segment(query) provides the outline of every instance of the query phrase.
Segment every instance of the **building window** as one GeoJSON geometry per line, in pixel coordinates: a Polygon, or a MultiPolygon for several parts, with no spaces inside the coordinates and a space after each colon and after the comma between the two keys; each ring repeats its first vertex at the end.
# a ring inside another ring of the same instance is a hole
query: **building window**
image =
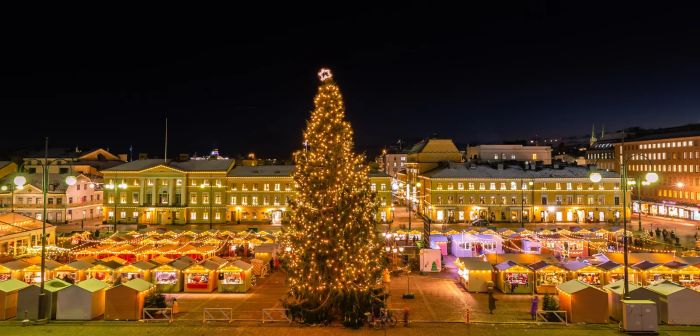
{"type": "Polygon", "coordinates": [[[137,192],[133,192],[132,195],[132,203],[136,204],[139,203],[139,193],[137,192]]]}
{"type": "Polygon", "coordinates": [[[376,185],[377,184],[373,183],[371,185],[371,191],[376,191],[376,185]]]}
{"type": "Polygon", "coordinates": [[[247,200],[247,196],[242,196],[241,199],[241,203],[242,205],[246,205],[248,204],[247,200]]]}
{"type": "Polygon", "coordinates": [[[545,195],[544,194],[541,198],[541,204],[543,205],[547,205],[548,203],[548,197],[545,195]]]}
{"type": "Polygon", "coordinates": [[[125,219],[126,217],[126,211],[120,211],[120,219],[125,219]]]}
{"type": "Polygon", "coordinates": [[[160,195],[160,203],[163,204],[168,204],[169,202],[169,196],[167,192],[162,192],[160,195]]]}
{"type": "Polygon", "coordinates": [[[204,220],[208,220],[209,218],[209,213],[207,212],[203,212],[202,219],[204,220]]]}
{"type": "Polygon", "coordinates": [[[490,190],[496,190],[496,184],[495,182],[491,182],[490,185],[490,190]]]}
{"type": "Polygon", "coordinates": [[[435,203],[439,204],[442,204],[442,196],[437,196],[437,202],[435,203]]]}
{"type": "Polygon", "coordinates": [[[197,204],[197,197],[196,193],[192,193],[190,196],[190,204],[197,204]]]}
{"type": "Polygon", "coordinates": [[[127,202],[127,197],[126,192],[120,192],[120,204],[126,204],[127,202]]]}
{"type": "Polygon", "coordinates": [[[202,204],[209,204],[209,194],[207,193],[202,193],[202,204]]]}
{"type": "Polygon", "coordinates": [[[266,182],[263,186],[264,191],[269,191],[269,184],[267,183],[266,182]]]}
{"type": "Polygon", "coordinates": [[[217,211],[215,214],[215,220],[220,220],[221,218],[220,212],[217,211]]]}
{"type": "MultiPolygon", "coordinates": [[[[464,184],[462,183],[458,183],[457,186],[458,186],[458,190],[464,190],[464,184]]],[[[472,187],[473,189],[473,184],[472,187]]]]}
{"type": "Polygon", "coordinates": [[[195,220],[197,219],[197,215],[195,211],[192,211],[190,214],[190,218],[191,220],[195,220]]]}
{"type": "Polygon", "coordinates": [[[517,183],[513,181],[511,183],[511,190],[517,190],[517,183]]]}
{"type": "Polygon", "coordinates": [[[258,197],[256,196],[252,196],[252,204],[253,206],[257,206],[258,204],[258,197]]]}
{"type": "Polygon", "coordinates": [[[274,191],[280,191],[280,185],[279,183],[275,183],[274,186],[274,191]]]}
{"type": "Polygon", "coordinates": [[[500,190],[506,190],[506,183],[502,183],[504,182],[500,183],[500,190]]]}
{"type": "Polygon", "coordinates": [[[386,189],[386,184],[382,183],[381,185],[380,183],[380,189],[381,191],[385,191],[386,189]]]}
{"type": "Polygon", "coordinates": [[[620,198],[617,194],[615,197],[614,195],[614,205],[620,205],[620,198]]]}
{"type": "Polygon", "coordinates": [[[474,190],[474,183],[468,183],[468,189],[470,190],[474,190]]]}
{"type": "Polygon", "coordinates": [[[278,206],[280,205],[279,198],[279,196],[274,196],[274,198],[273,205],[278,206]]]}
{"type": "Polygon", "coordinates": [[[231,190],[236,191],[237,191],[237,185],[238,184],[234,183],[231,185],[231,190]]]}
{"type": "Polygon", "coordinates": [[[458,203],[460,204],[464,204],[464,196],[460,195],[459,197],[458,195],[458,203]]]}
{"type": "Polygon", "coordinates": [[[236,197],[237,196],[231,196],[230,200],[230,204],[232,205],[236,205],[237,200],[236,197]]]}
{"type": "Polygon", "coordinates": [[[220,193],[216,193],[215,196],[215,204],[221,204],[221,195],[220,193]]]}

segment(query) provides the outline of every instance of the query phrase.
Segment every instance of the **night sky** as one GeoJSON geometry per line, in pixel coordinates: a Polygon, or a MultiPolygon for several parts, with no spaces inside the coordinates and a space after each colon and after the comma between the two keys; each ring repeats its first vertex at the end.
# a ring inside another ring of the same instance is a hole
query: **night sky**
{"type": "Polygon", "coordinates": [[[588,133],[593,123],[609,130],[632,126],[661,127],[700,122],[700,12],[695,8],[634,2],[610,6],[611,1],[593,2],[516,1],[429,9],[429,2],[403,2],[384,7],[350,4],[331,8],[328,1],[314,8],[280,7],[269,2],[259,7],[188,9],[176,13],[134,8],[96,10],[90,16],[79,11],[57,14],[11,16],[3,24],[0,102],[4,123],[1,152],[41,147],[44,135],[50,137],[52,146],[109,147],[113,153],[126,153],[131,144],[138,151],[162,156],[164,119],[167,115],[170,125],[169,154],[206,152],[217,146],[226,155],[255,151],[259,156],[285,158],[300,147],[302,133],[318,83],[316,73],[321,66],[331,67],[345,97],[348,117],[355,130],[357,148],[371,153],[400,139],[410,141],[434,134],[464,143],[491,142],[532,137],[582,135],[588,133]]]}

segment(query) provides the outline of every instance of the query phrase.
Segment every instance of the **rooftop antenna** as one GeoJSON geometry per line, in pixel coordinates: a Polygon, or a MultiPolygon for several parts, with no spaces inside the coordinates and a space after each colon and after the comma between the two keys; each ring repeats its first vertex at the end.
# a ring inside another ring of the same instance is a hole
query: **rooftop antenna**
{"type": "Polygon", "coordinates": [[[130,145],[129,151],[130,153],[129,162],[132,162],[133,160],[133,145],[130,145]]]}
{"type": "Polygon", "coordinates": [[[166,116],[165,121],[165,143],[164,158],[164,162],[167,162],[167,154],[168,136],[168,120],[166,116]]]}

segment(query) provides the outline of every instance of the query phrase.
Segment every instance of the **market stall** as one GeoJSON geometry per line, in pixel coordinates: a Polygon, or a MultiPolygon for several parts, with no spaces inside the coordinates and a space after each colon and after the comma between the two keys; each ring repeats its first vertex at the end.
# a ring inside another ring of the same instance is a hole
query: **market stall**
{"type": "Polygon", "coordinates": [[[252,259],[251,262],[253,275],[254,275],[261,278],[267,276],[270,271],[269,266],[270,265],[259,259],[252,259]]]}
{"type": "Polygon", "coordinates": [[[700,314],[698,310],[698,303],[700,303],[700,292],[679,285],[668,281],[664,281],[645,287],[655,293],[657,297],[653,298],[652,301],[656,302],[659,316],[659,321],[671,325],[700,325],[700,314]]]}
{"type": "Polygon", "coordinates": [[[240,260],[238,260],[223,266],[217,271],[218,285],[218,291],[224,293],[224,292],[243,293],[248,291],[251,287],[252,265],[240,260]]]}
{"type": "Polygon", "coordinates": [[[589,284],[599,287],[603,285],[604,277],[604,270],[597,267],[588,263],[579,261],[571,261],[562,264],[563,268],[569,271],[569,279],[576,279],[589,284]]]}
{"type": "Polygon", "coordinates": [[[208,260],[206,260],[200,263],[192,265],[183,270],[185,284],[184,289],[185,292],[213,292],[217,285],[217,271],[224,265],[208,260]]]}
{"type": "Polygon", "coordinates": [[[64,266],[69,267],[74,270],[74,274],[65,274],[65,276],[73,276],[76,282],[85,280],[86,276],[85,271],[95,266],[95,264],[89,263],[90,259],[86,260],[78,260],[70,263],[64,266]]]}
{"type": "MultiPolygon", "coordinates": [[[[33,264],[29,266],[22,269],[22,277],[25,282],[29,284],[41,283],[41,264],[33,264]]],[[[54,277],[54,270],[60,267],[62,264],[52,260],[46,258],[45,263],[45,271],[44,280],[51,279],[54,277]]]]}
{"type": "Polygon", "coordinates": [[[278,248],[278,244],[272,243],[264,243],[259,245],[255,246],[254,251],[255,255],[255,259],[260,259],[265,263],[269,264],[270,260],[277,258],[278,248]]]}
{"type": "Polygon", "coordinates": [[[181,260],[175,260],[168,264],[159,266],[152,270],[153,278],[153,282],[157,287],[158,291],[174,293],[175,292],[181,292],[183,288],[183,270],[192,264],[181,260]]]}
{"type": "Polygon", "coordinates": [[[607,323],[609,319],[608,300],[608,296],[606,292],[594,286],[580,280],[574,279],[558,285],[557,287],[560,309],[566,311],[569,321],[573,323],[607,323]]]}
{"type": "Polygon", "coordinates": [[[18,292],[22,289],[26,288],[29,285],[22,281],[15,279],[8,279],[0,282],[0,320],[5,320],[16,317],[18,296],[18,292]]]}
{"type": "Polygon", "coordinates": [[[77,269],[73,267],[68,264],[62,265],[52,271],[54,271],[54,278],[62,280],[67,282],[73,284],[79,281],[79,273],[77,269]]]}
{"type": "Polygon", "coordinates": [[[451,242],[451,254],[457,257],[474,257],[486,254],[503,254],[503,240],[500,235],[482,234],[456,234],[450,236],[451,242]]]}
{"type": "Polygon", "coordinates": [[[138,278],[143,279],[147,281],[151,281],[151,270],[157,267],[156,265],[146,261],[137,261],[133,263],[123,266],[115,270],[118,279],[120,283],[123,283],[133,279],[138,278]]]}
{"type": "Polygon", "coordinates": [[[454,262],[458,269],[458,277],[459,281],[465,288],[469,292],[487,292],[489,284],[493,285],[493,267],[481,258],[475,257],[463,257],[458,259],[454,262]]]}
{"type": "MultiPolygon", "coordinates": [[[[568,258],[573,257],[583,257],[588,256],[588,245],[586,240],[584,239],[574,237],[570,237],[564,234],[555,233],[555,234],[540,236],[540,240],[542,245],[541,253],[554,255],[558,257],[568,258]]],[[[565,230],[560,230],[557,232],[562,232],[565,230]]]]}
{"type": "Polygon", "coordinates": [[[659,282],[666,280],[673,281],[674,276],[675,272],[674,270],[661,264],[654,263],[647,261],[643,261],[632,265],[631,268],[638,272],[642,284],[647,285],[659,282]]]}
{"type": "Polygon", "coordinates": [[[542,245],[540,241],[535,239],[525,238],[526,239],[521,239],[521,248],[523,253],[525,253],[540,254],[542,249],[542,245]]]}
{"type": "Polygon", "coordinates": [[[444,256],[448,254],[447,251],[448,238],[445,235],[441,234],[432,234],[429,236],[429,240],[430,248],[433,249],[440,249],[442,255],[444,256]]]}
{"type": "Polygon", "coordinates": [[[419,254],[420,270],[423,272],[440,272],[442,269],[442,260],[441,251],[438,249],[430,249],[424,248],[420,250],[419,254]]]}
{"type": "Polygon", "coordinates": [[[107,289],[105,296],[105,305],[104,320],[120,320],[135,321],[141,319],[145,297],[156,288],[153,284],[142,279],[134,279],[120,285],[107,289]]]}
{"type": "Polygon", "coordinates": [[[504,293],[511,294],[529,294],[533,293],[533,285],[532,281],[533,273],[530,269],[520,265],[512,261],[508,260],[494,266],[496,273],[496,287],[504,293]]]}
{"type": "Polygon", "coordinates": [[[98,264],[91,267],[85,270],[85,279],[96,279],[104,282],[110,285],[114,284],[115,280],[115,270],[122,266],[115,262],[109,262],[105,264],[98,264]]]}
{"type": "Polygon", "coordinates": [[[20,271],[15,272],[14,270],[10,268],[3,265],[0,265],[0,281],[5,281],[11,279],[20,277],[20,271]]]}
{"type": "MultiPolygon", "coordinates": [[[[623,300],[624,288],[624,280],[619,280],[606,285],[602,288],[608,295],[608,300],[609,316],[617,321],[622,321],[623,307],[621,301],[623,300]]],[[[656,295],[651,291],[644,287],[642,287],[633,283],[629,283],[628,286],[629,290],[628,295],[629,299],[634,300],[653,300],[656,295]]]]}
{"type": "Polygon", "coordinates": [[[19,320],[29,319],[30,320],[37,320],[39,315],[38,309],[39,307],[39,298],[43,297],[44,299],[42,305],[47,313],[46,316],[50,319],[55,319],[56,311],[57,293],[71,285],[71,284],[58,279],[53,279],[51,280],[45,281],[44,286],[45,295],[41,296],[41,288],[36,284],[28,286],[19,290],[17,301],[17,311],[18,313],[16,317],[19,320]]]}
{"type": "Polygon", "coordinates": [[[534,271],[535,279],[535,289],[538,294],[556,294],[556,286],[566,281],[567,275],[567,270],[555,264],[551,264],[545,261],[541,261],[527,266],[534,271]]]}
{"type": "Polygon", "coordinates": [[[58,292],[57,297],[57,301],[56,320],[92,320],[104,314],[105,308],[105,293],[108,286],[104,281],[93,279],[89,279],[68,287],[58,292]]]}
{"type": "Polygon", "coordinates": [[[696,290],[700,291],[700,267],[695,266],[680,262],[674,261],[662,265],[674,271],[673,278],[674,281],[686,287],[696,290]]]}

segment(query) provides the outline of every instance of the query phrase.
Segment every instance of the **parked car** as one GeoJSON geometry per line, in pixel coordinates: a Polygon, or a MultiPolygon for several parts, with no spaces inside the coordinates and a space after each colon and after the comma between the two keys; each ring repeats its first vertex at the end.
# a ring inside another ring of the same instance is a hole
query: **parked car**
{"type": "Polygon", "coordinates": [[[487,220],[483,219],[478,219],[476,220],[471,222],[471,226],[478,227],[485,227],[489,226],[489,222],[487,220]]]}

